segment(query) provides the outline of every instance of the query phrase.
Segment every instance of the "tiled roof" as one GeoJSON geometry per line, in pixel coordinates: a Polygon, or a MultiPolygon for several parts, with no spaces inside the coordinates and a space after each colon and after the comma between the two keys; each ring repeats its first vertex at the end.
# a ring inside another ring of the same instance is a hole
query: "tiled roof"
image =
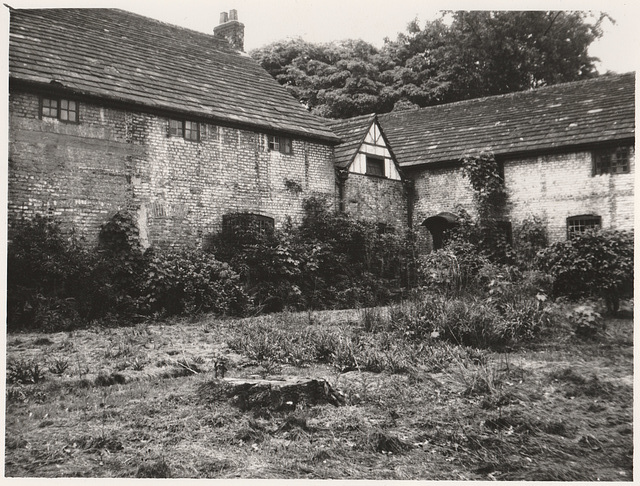
{"type": "Polygon", "coordinates": [[[156,109],[185,112],[202,117],[336,142],[337,138],[326,127],[321,119],[311,114],[248,55],[234,50],[224,41],[209,35],[165,23],[120,10],[108,9],[26,9],[10,11],[10,79],[36,83],[49,84],[54,81],[77,93],[144,105],[156,109]]]}
{"type": "Polygon", "coordinates": [[[351,163],[365,138],[372,123],[376,118],[376,114],[369,114],[348,119],[336,120],[327,120],[326,125],[344,142],[334,148],[334,163],[336,167],[342,169],[348,167],[351,163]]]}
{"type": "Polygon", "coordinates": [[[379,121],[401,167],[459,160],[465,153],[488,148],[498,155],[554,150],[565,147],[593,144],[635,138],[635,72],[618,75],[605,75],[594,79],[545,87],[533,90],[477,99],[378,116],[379,121]]]}

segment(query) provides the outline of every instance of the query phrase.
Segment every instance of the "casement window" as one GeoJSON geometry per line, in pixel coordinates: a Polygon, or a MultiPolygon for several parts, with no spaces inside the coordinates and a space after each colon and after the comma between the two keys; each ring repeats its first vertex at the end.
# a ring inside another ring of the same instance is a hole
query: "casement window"
{"type": "Polygon", "coordinates": [[[79,123],[79,105],[77,101],[63,98],[42,97],[40,101],[40,114],[41,118],[51,118],[70,123],[79,123]]]}
{"type": "Polygon", "coordinates": [[[385,162],[383,158],[379,158],[370,156],[366,156],[366,174],[381,177],[385,177],[385,162]]]}
{"type": "MultiPolygon", "coordinates": [[[[223,232],[229,236],[235,236],[242,240],[246,236],[250,237],[253,234],[272,234],[274,230],[274,219],[270,217],[262,215],[250,213],[233,213],[224,215],[222,223],[223,232]]],[[[246,241],[240,241],[241,243],[246,241]]]]}
{"type": "Polygon", "coordinates": [[[630,164],[629,160],[630,156],[630,150],[629,146],[619,146],[596,151],[592,153],[593,165],[593,175],[629,173],[630,171],[630,164]]]}
{"type": "Polygon", "coordinates": [[[277,151],[284,154],[291,155],[292,153],[292,139],[285,137],[268,135],[268,144],[269,150],[273,151],[277,151]]]}
{"type": "Polygon", "coordinates": [[[579,234],[591,229],[597,229],[601,228],[601,217],[596,215],[581,215],[577,216],[574,216],[567,218],[567,237],[570,238],[574,235],[579,234]]]}
{"type": "Polygon", "coordinates": [[[168,135],[171,137],[180,137],[192,141],[200,141],[201,137],[201,124],[197,122],[185,120],[173,120],[169,120],[169,126],[168,135]]]}

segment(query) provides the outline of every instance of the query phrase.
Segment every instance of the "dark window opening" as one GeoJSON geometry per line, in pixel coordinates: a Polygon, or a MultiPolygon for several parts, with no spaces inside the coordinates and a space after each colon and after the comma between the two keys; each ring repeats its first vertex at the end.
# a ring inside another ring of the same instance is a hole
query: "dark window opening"
{"type": "Polygon", "coordinates": [[[268,144],[269,150],[276,151],[284,154],[291,155],[292,153],[292,141],[290,138],[279,136],[274,136],[270,135],[268,138],[268,144]]]}
{"type": "Polygon", "coordinates": [[[567,218],[567,238],[570,238],[575,235],[583,233],[588,230],[601,228],[601,217],[596,215],[580,215],[567,218]]]}
{"type": "Polygon", "coordinates": [[[384,163],[384,159],[379,158],[375,157],[367,156],[366,159],[366,174],[381,177],[385,177],[384,163]]]}
{"type": "Polygon", "coordinates": [[[593,163],[593,175],[629,173],[630,171],[630,165],[629,161],[630,155],[630,148],[627,146],[620,146],[602,150],[592,153],[593,163]]]}
{"type": "Polygon", "coordinates": [[[237,239],[241,243],[249,243],[258,235],[271,235],[274,231],[274,219],[270,217],[251,213],[234,213],[224,215],[222,225],[223,233],[230,237],[237,239]]]}
{"type": "Polygon", "coordinates": [[[40,114],[42,118],[54,118],[64,122],[73,123],[79,123],[79,109],[78,102],[73,100],[58,98],[46,98],[42,97],[40,103],[40,114]]]}
{"type": "Polygon", "coordinates": [[[378,234],[382,235],[385,234],[395,234],[395,230],[394,226],[391,225],[386,223],[377,223],[377,226],[376,224],[378,234]]]}

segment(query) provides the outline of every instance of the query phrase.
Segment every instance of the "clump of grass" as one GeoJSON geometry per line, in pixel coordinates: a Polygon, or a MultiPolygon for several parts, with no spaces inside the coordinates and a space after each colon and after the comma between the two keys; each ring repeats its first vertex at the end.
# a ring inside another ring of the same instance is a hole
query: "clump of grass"
{"type": "Polygon", "coordinates": [[[117,384],[123,384],[126,382],[126,378],[122,375],[118,373],[105,374],[101,373],[96,377],[94,381],[94,385],[102,387],[107,386],[111,386],[117,384]]]}
{"type": "Polygon", "coordinates": [[[68,369],[69,365],[69,361],[64,358],[56,358],[53,362],[49,367],[49,371],[54,374],[58,375],[62,375],[68,369]]]}
{"type": "Polygon", "coordinates": [[[171,470],[168,464],[163,457],[162,459],[150,461],[145,462],[139,466],[134,477],[139,478],[171,478],[171,470]]]}
{"type": "Polygon", "coordinates": [[[35,384],[43,380],[45,376],[44,371],[40,363],[34,359],[17,359],[7,363],[7,375],[6,379],[8,384],[19,384],[23,385],[30,384],[35,384]]]}

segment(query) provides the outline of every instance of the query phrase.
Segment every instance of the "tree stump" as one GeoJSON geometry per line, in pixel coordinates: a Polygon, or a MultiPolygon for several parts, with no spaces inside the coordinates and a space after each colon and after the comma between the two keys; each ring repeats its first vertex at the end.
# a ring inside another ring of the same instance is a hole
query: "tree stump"
{"type": "Polygon", "coordinates": [[[202,385],[199,391],[200,397],[204,399],[226,399],[243,411],[259,408],[266,408],[277,411],[286,410],[294,410],[298,404],[303,403],[310,405],[328,403],[335,406],[339,406],[345,404],[345,398],[341,391],[334,389],[325,379],[294,378],[283,380],[272,380],[229,378],[213,380],[202,385]]]}

